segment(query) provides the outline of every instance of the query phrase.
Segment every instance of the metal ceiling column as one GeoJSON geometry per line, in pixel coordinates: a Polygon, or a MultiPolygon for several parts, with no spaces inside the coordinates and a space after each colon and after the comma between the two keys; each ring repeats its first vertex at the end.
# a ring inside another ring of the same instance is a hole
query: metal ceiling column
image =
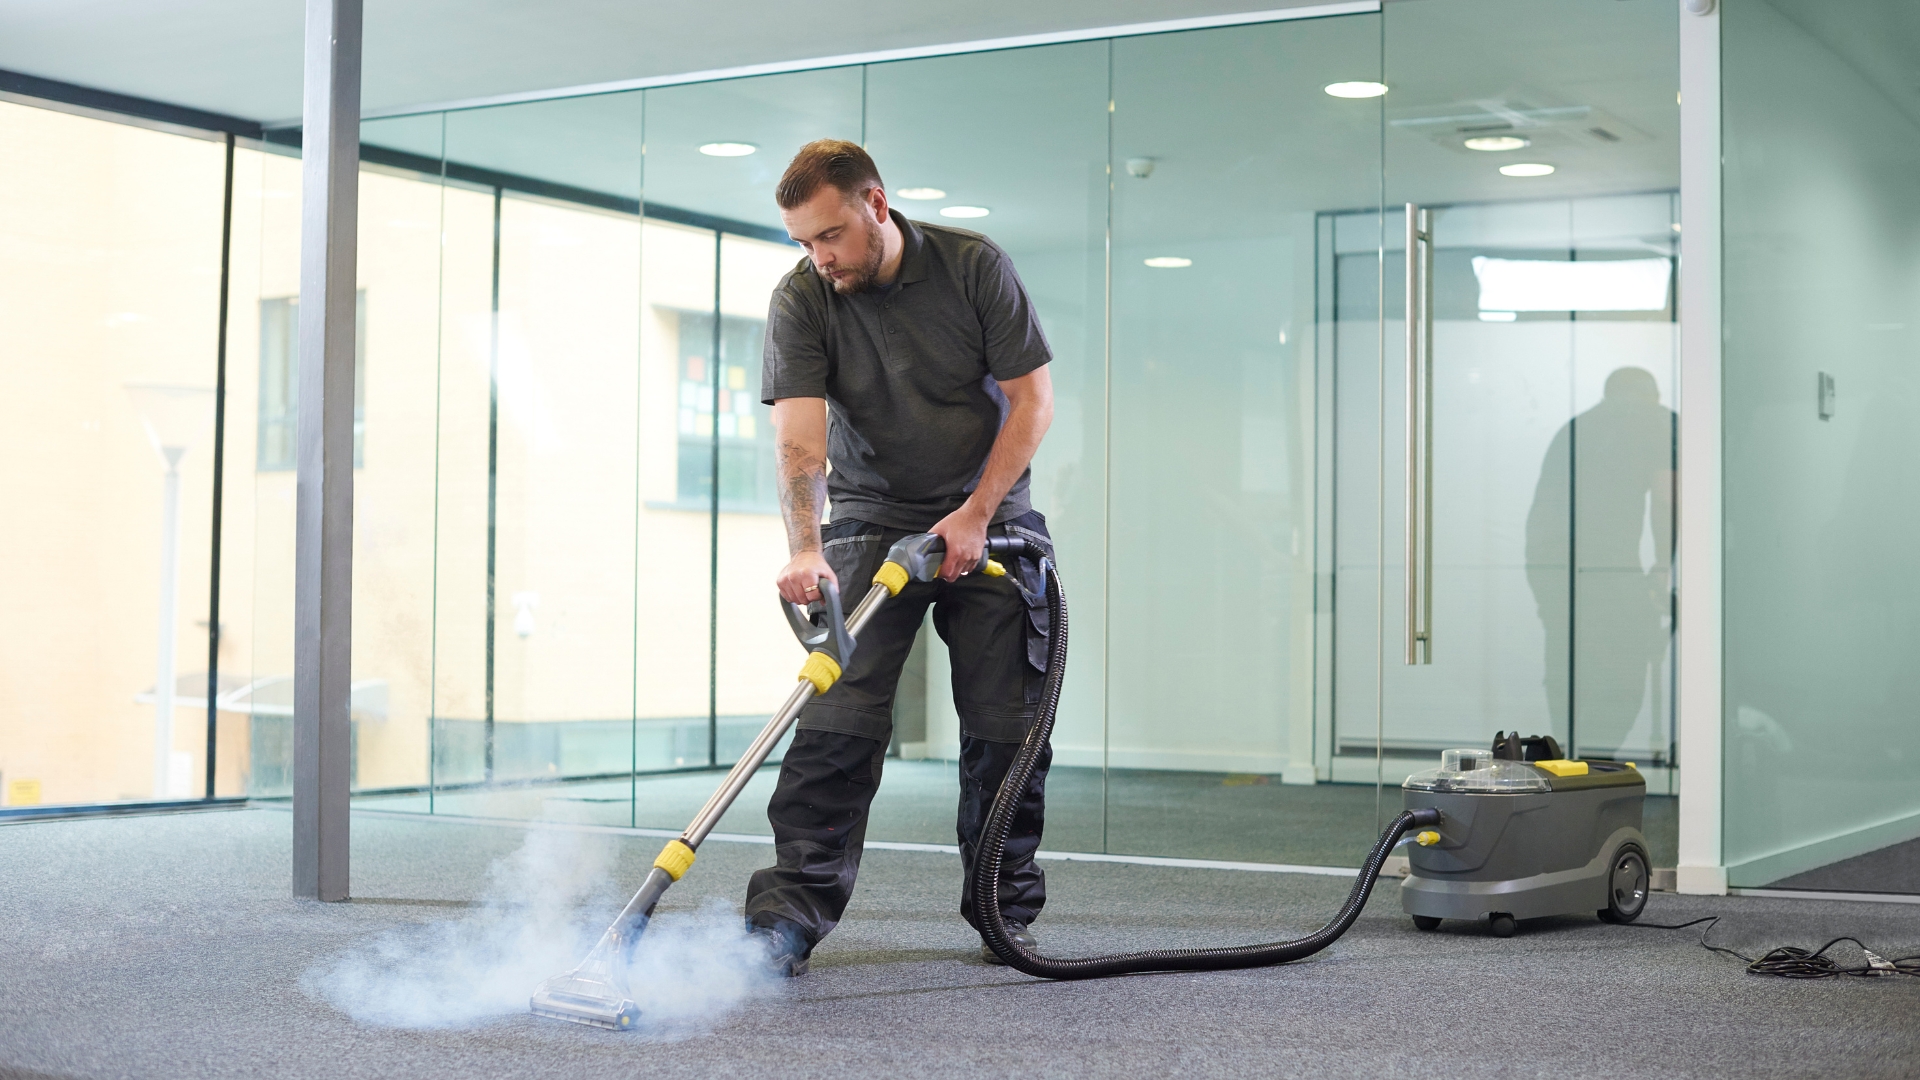
{"type": "Polygon", "coordinates": [[[358,149],[362,42],[362,0],[307,0],[303,116],[303,166],[298,393],[295,571],[295,669],[293,893],[298,897],[337,902],[348,898],[352,570],[353,450],[358,149]]]}

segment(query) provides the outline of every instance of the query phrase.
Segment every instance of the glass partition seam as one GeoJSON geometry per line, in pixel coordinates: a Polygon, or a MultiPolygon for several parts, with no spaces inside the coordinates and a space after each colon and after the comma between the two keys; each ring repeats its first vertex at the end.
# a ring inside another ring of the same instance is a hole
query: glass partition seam
{"type": "Polygon", "coordinates": [[[645,400],[645,369],[647,362],[647,228],[647,107],[652,97],[641,89],[639,102],[639,235],[634,242],[634,450],[634,583],[628,599],[633,613],[627,654],[634,658],[628,674],[628,720],[626,724],[626,824],[632,828],[639,826],[639,518],[643,496],[641,460],[646,451],[641,422],[645,400]]]}
{"type": "Polygon", "coordinates": [[[205,799],[215,798],[217,746],[218,656],[220,641],[220,592],[225,420],[227,380],[227,353],[232,243],[232,221],[236,155],[235,134],[226,132],[225,145],[216,352],[210,546],[210,586],[208,616],[208,665],[206,699],[205,799]]]}
{"type": "Polygon", "coordinates": [[[714,420],[710,436],[709,509],[710,572],[709,579],[709,681],[708,766],[717,767],[719,583],[719,524],[721,479],[720,466],[720,411],[722,387],[722,265],[724,233],[716,231],[714,235],[713,290],[713,322],[711,338],[711,407],[714,420]]]}
{"type": "MultiPolygon", "coordinates": [[[[1386,464],[1387,459],[1385,291],[1385,256],[1387,175],[1385,97],[1377,100],[1378,173],[1376,259],[1376,313],[1378,366],[1376,384],[1378,446],[1376,462],[1378,467],[1375,536],[1384,538],[1386,526],[1386,464]]],[[[1385,548],[1380,545],[1375,562],[1375,641],[1374,656],[1375,678],[1374,707],[1376,723],[1375,827],[1379,826],[1383,807],[1385,679],[1384,661],[1385,593],[1385,548]]],[[[1385,82],[1387,62],[1387,19],[1379,19],[1378,81],[1385,82]]],[[[1410,250],[1402,258],[1412,259],[1410,250]]],[[[1410,485],[1414,478],[1407,476],[1406,481],[1410,485]]]]}
{"type": "Polygon", "coordinates": [[[440,113],[438,214],[436,228],[436,300],[437,312],[435,341],[433,499],[431,514],[432,558],[430,562],[429,597],[429,630],[427,736],[427,813],[435,813],[437,789],[436,720],[438,715],[439,633],[440,610],[439,606],[441,478],[443,433],[445,327],[446,319],[445,274],[446,252],[446,140],[447,114],[440,113]]]}
{"type": "Polygon", "coordinates": [[[488,374],[489,380],[487,458],[486,547],[485,557],[483,771],[484,780],[494,780],[496,720],[495,672],[498,469],[499,348],[502,214],[504,189],[495,186],[492,213],[492,239],[488,374]]]}
{"type": "Polygon", "coordinates": [[[1112,428],[1113,256],[1112,252],[1114,188],[1115,44],[1111,37],[1107,40],[1106,201],[1103,239],[1103,303],[1102,536],[1102,629],[1101,852],[1108,853],[1111,740],[1112,544],[1112,428]]]}
{"type": "MultiPolygon", "coordinates": [[[[1329,361],[1339,355],[1339,274],[1327,275],[1327,297],[1321,298],[1323,254],[1316,249],[1314,284],[1316,321],[1327,310],[1333,314],[1328,320],[1332,341],[1326,349],[1321,348],[1320,334],[1314,334],[1315,412],[1316,424],[1323,417],[1331,430],[1338,412],[1339,381],[1329,361]],[[1322,385],[1327,398],[1323,409],[1320,402],[1322,385]]],[[[1339,440],[1326,438],[1329,433],[1316,432],[1314,443],[1316,458],[1325,447],[1326,462],[1315,461],[1315,513],[1325,513],[1328,524],[1327,556],[1338,551],[1338,485],[1327,479],[1337,475],[1339,440]]],[[[1327,654],[1323,669],[1331,674],[1336,662],[1339,582],[1335,563],[1324,576],[1325,596],[1316,598],[1316,611],[1327,612],[1328,631],[1314,636],[1316,649],[1324,641],[1327,654]]],[[[1321,686],[1322,663],[1317,657],[1314,666],[1316,713],[1312,754],[1316,775],[1320,756],[1318,712],[1323,691],[1328,721],[1328,777],[1331,781],[1331,748],[1337,737],[1330,726],[1337,715],[1337,681],[1329,675],[1321,686]]],[[[1315,241],[1317,249],[1325,236],[1325,259],[1337,267],[1338,256],[1333,241],[1336,218],[1330,213],[1316,214],[1315,241]]],[[[1316,573],[1316,594],[1321,589],[1321,553],[1316,550],[1312,558],[1316,573]]],[[[1312,530],[1316,544],[1320,541],[1321,529],[1312,530]]]]}

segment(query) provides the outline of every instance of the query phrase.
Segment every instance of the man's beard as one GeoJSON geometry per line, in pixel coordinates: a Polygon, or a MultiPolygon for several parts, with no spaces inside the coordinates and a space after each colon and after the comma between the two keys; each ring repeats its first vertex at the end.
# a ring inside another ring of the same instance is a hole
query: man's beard
{"type": "Polygon", "coordinates": [[[863,222],[866,229],[867,247],[860,264],[856,267],[841,267],[845,272],[838,278],[829,277],[823,273],[835,291],[843,296],[861,292],[872,286],[880,271],[884,258],[884,239],[881,227],[876,222],[863,222]]]}

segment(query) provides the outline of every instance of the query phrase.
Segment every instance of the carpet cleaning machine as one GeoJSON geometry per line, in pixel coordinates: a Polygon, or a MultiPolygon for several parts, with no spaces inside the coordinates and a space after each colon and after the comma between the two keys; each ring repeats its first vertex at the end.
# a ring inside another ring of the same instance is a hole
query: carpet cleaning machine
{"type": "MultiPolygon", "coordinates": [[[[1027,558],[1039,565],[1051,620],[1047,669],[1035,719],[1000,788],[981,840],[971,889],[986,946],[1008,966],[1038,978],[1079,979],[1142,972],[1249,968],[1299,960],[1325,948],[1347,931],[1362,911],[1388,857],[1410,831],[1417,829],[1402,901],[1422,929],[1434,929],[1442,918],[1487,918],[1495,934],[1509,935],[1515,919],[1584,911],[1630,921],[1644,904],[1648,877],[1644,839],[1639,832],[1644,782],[1630,766],[1564,760],[1551,739],[1500,739],[1492,751],[1448,750],[1439,769],[1408,778],[1405,809],[1393,819],[1366,857],[1347,899],[1329,924],[1298,940],[1233,947],[1150,951],[1069,959],[1042,956],[1011,937],[997,902],[1006,840],[1014,811],[1053,729],[1065,671],[1068,637],[1067,607],[1057,569],[1045,549],[1022,538],[991,538],[977,571],[1018,585],[998,559],[1027,558]]],[[[637,892],[578,966],[536,988],[530,1010],[537,1015],[615,1030],[633,1030],[640,1013],[627,990],[627,963],[660,898],[694,863],[697,850],[813,697],[826,692],[843,673],[863,629],[877,610],[911,581],[931,582],[942,568],[944,539],[919,533],[894,544],[863,600],[846,616],[833,581],[821,580],[822,600],[806,608],[780,603],[808,655],[793,690],[683,833],[664,848],[637,892]]]]}

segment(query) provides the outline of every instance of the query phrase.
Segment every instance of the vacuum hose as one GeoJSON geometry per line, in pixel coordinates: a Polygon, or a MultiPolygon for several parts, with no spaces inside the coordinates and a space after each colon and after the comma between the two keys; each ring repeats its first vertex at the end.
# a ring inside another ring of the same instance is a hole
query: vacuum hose
{"type": "Polygon", "coordinates": [[[1409,829],[1439,824],[1440,812],[1434,809],[1405,810],[1390,823],[1368,855],[1348,897],[1335,917],[1319,930],[1296,940],[1234,947],[1143,951],[1107,956],[1061,959],[1042,956],[1013,940],[1000,910],[999,895],[1005,845],[1015,812],[1054,725],[1064,677],[1068,634],[1068,612],[1058,572],[1046,553],[1024,539],[991,539],[989,554],[1024,555],[1037,560],[1044,578],[1050,622],[1047,671],[1034,721],[997,794],[980,843],[972,880],[973,905],[985,943],[1005,964],[1035,977],[1066,980],[1155,971],[1214,970],[1259,967],[1301,959],[1324,949],[1348,930],[1366,903],[1391,850],[1409,829]]]}

